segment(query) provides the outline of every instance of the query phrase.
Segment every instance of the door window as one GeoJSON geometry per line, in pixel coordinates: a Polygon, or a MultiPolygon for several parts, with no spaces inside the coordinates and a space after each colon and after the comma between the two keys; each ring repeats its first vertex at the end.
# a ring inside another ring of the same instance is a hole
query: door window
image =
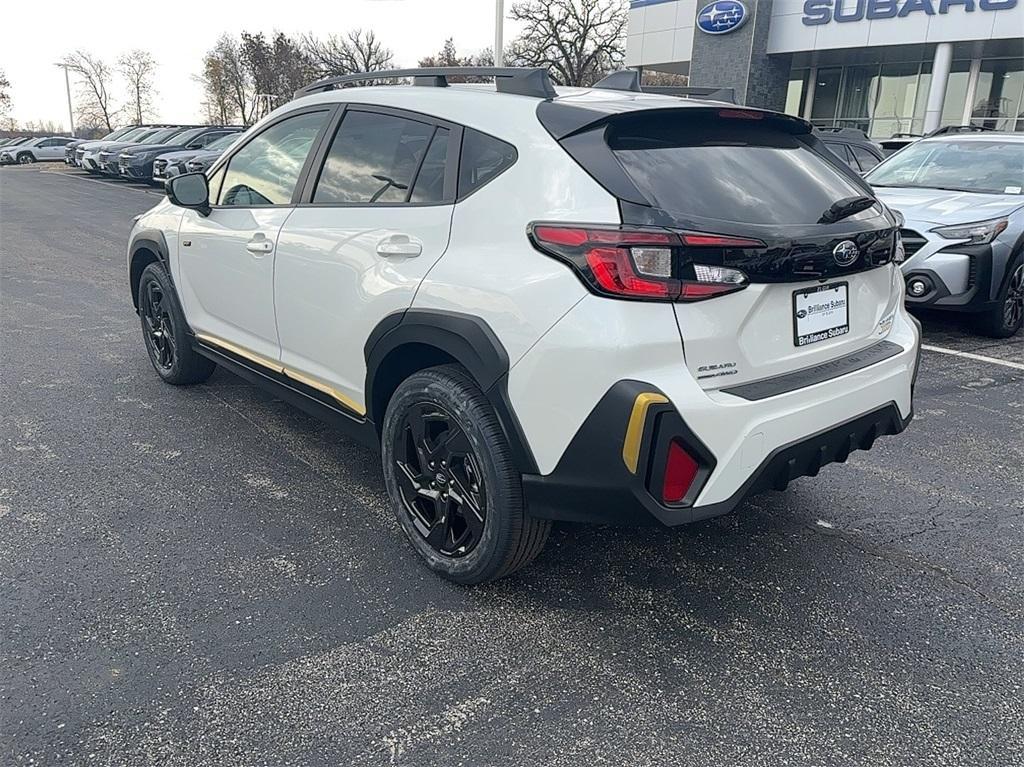
{"type": "Polygon", "coordinates": [[[332,143],[313,195],[313,203],[368,204],[401,203],[409,200],[412,185],[435,131],[432,125],[392,115],[350,110],[345,115],[332,143]]]}
{"type": "Polygon", "coordinates": [[[271,126],[255,137],[230,158],[221,188],[218,205],[243,207],[290,204],[305,161],[315,140],[326,121],[327,111],[300,114],[286,119],[271,126]]]}
{"type": "Polygon", "coordinates": [[[435,132],[414,183],[410,201],[414,203],[437,203],[444,201],[444,184],[446,175],[448,154],[448,148],[450,136],[447,129],[438,127],[435,132]]]}
{"type": "Polygon", "coordinates": [[[854,145],[849,145],[848,149],[850,150],[859,165],[862,172],[866,172],[874,167],[879,163],[879,159],[873,154],[864,148],[854,145]]]}

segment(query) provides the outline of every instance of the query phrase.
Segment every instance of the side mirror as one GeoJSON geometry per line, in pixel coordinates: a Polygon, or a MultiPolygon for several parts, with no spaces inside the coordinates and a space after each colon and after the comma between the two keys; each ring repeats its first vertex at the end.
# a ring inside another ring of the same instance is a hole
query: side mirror
{"type": "Polygon", "coordinates": [[[177,206],[195,210],[205,217],[210,214],[211,210],[208,181],[204,173],[187,173],[170,178],[165,185],[170,202],[177,206]]]}

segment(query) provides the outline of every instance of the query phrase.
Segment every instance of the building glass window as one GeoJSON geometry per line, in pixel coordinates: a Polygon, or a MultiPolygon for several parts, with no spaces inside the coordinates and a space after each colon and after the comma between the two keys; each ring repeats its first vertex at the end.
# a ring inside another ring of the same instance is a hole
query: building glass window
{"type": "Polygon", "coordinates": [[[817,77],[811,114],[811,120],[817,125],[833,125],[836,115],[843,70],[841,66],[832,68],[818,68],[817,77]]]}
{"type": "Polygon", "coordinates": [[[808,70],[804,69],[802,70],[795,70],[791,73],[788,85],[786,98],[785,113],[796,116],[802,116],[805,97],[807,86],[808,70]]]}
{"type": "MultiPolygon", "coordinates": [[[[941,118],[940,125],[962,125],[968,87],[970,64],[969,60],[953,61],[948,80],[941,118]]],[[[924,97],[927,99],[927,90],[924,97]]]]}
{"type": "MultiPolygon", "coordinates": [[[[871,135],[879,137],[889,137],[895,134],[914,132],[915,105],[917,100],[919,72],[919,64],[915,63],[882,64],[875,95],[871,135]]],[[[921,117],[923,122],[923,110],[921,117]]]]}
{"type": "Polygon", "coordinates": [[[1018,123],[1024,121],[1024,106],[1022,106],[1022,94],[1024,94],[1024,59],[994,59],[982,61],[971,114],[971,123],[998,130],[1021,130],[1024,125],[1018,127],[1018,123]]]}
{"type": "Polygon", "coordinates": [[[841,93],[840,106],[836,122],[841,127],[857,128],[866,132],[870,127],[873,97],[879,70],[878,65],[846,67],[841,93]]]}

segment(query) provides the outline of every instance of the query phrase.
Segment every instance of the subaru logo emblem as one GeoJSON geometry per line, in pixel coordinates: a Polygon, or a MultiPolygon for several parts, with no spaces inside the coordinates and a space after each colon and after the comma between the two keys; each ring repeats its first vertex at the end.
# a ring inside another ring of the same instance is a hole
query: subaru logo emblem
{"type": "Polygon", "coordinates": [[[746,6],[737,0],[719,0],[702,7],[697,16],[697,26],[705,33],[714,35],[725,34],[734,31],[739,28],[746,22],[748,15],[746,6]]]}
{"type": "Polygon", "coordinates": [[[836,264],[841,267],[847,267],[853,264],[858,258],[860,254],[859,249],[853,241],[848,240],[844,240],[834,247],[833,254],[833,258],[836,264]]]}

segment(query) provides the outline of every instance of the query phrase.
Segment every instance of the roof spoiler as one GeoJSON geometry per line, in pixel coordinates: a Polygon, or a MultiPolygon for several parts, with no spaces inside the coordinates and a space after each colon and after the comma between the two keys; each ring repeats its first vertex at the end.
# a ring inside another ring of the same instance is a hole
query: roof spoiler
{"type": "Polygon", "coordinates": [[[296,91],[295,98],[319,92],[329,91],[351,84],[393,79],[412,79],[415,86],[448,87],[448,77],[491,77],[495,79],[497,92],[551,100],[557,95],[547,69],[543,68],[483,67],[434,67],[391,70],[347,74],[323,79],[296,91]]]}

